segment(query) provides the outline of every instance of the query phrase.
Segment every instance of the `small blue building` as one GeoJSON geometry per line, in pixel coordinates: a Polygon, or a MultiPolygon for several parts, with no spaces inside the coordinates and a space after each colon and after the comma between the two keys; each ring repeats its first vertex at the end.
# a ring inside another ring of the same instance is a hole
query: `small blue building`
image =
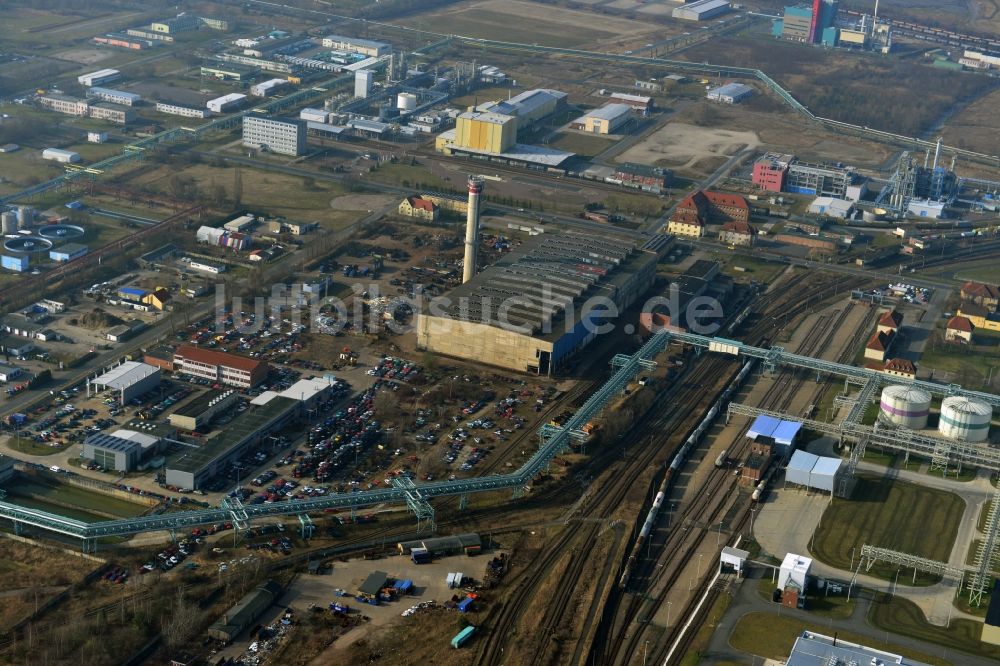
{"type": "Polygon", "coordinates": [[[50,259],[60,262],[64,262],[71,261],[84,255],[89,251],[88,247],[84,245],[75,243],[68,243],[57,248],[53,248],[49,253],[50,259]]]}
{"type": "Polygon", "coordinates": [[[29,260],[28,255],[3,255],[0,264],[5,269],[20,272],[27,270],[29,266],[29,260]]]}

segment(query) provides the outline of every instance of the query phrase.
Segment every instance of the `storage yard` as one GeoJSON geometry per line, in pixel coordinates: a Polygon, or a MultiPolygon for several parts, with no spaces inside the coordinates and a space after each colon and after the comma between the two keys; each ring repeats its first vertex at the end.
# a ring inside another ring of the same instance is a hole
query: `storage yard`
{"type": "Polygon", "coordinates": [[[857,6],[751,10],[728,3],[577,2],[572,6],[488,0],[422,7],[386,0],[308,9],[250,1],[231,17],[198,2],[176,15],[96,7],[88,14],[3,8],[10,34],[0,55],[0,214],[2,218],[0,535],[9,602],[0,625],[0,661],[67,664],[166,663],[718,664],[780,659],[839,640],[907,655],[933,663],[992,664],[1000,509],[998,312],[996,162],[980,121],[996,88],[965,48],[987,50],[988,38],[904,26],[923,10],[897,4],[856,30],[857,6]],[[935,50],[912,34],[962,42],[935,50]]]}

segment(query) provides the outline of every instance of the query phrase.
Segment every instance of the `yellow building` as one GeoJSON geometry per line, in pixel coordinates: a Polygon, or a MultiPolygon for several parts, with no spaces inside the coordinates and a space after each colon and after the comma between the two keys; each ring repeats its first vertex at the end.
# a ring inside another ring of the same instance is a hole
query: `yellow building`
{"type": "Polygon", "coordinates": [[[458,147],[493,153],[501,153],[505,152],[514,146],[517,136],[517,120],[514,116],[492,113],[466,112],[457,117],[454,144],[458,147]]]}
{"type": "Polygon", "coordinates": [[[705,235],[705,227],[703,221],[696,215],[689,213],[675,213],[668,222],[667,232],[679,236],[694,237],[699,238],[705,235]]]}
{"type": "Polygon", "coordinates": [[[433,221],[438,219],[440,214],[440,210],[437,204],[426,198],[418,196],[409,196],[402,201],[399,206],[398,211],[400,215],[433,221]]]}
{"type": "Polygon", "coordinates": [[[986,308],[972,303],[963,303],[959,308],[957,314],[969,320],[974,328],[990,331],[1000,331],[1000,319],[986,308]]]}

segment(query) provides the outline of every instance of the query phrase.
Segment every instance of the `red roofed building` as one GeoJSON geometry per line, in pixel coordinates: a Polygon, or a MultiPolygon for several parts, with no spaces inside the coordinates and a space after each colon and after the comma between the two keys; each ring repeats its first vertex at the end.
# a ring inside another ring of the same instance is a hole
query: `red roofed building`
{"type": "Polygon", "coordinates": [[[1000,289],[994,286],[976,282],[971,281],[964,283],[959,294],[963,301],[974,303],[995,311],[1000,307],[1000,289]]]}
{"type": "Polygon", "coordinates": [[[185,345],[180,347],[175,351],[174,360],[176,371],[228,385],[243,388],[251,388],[264,381],[269,371],[268,363],[242,356],[185,345]]]}
{"type": "Polygon", "coordinates": [[[895,310],[891,310],[886,312],[885,312],[880,316],[877,327],[877,331],[880,333],[896,333],[900,327],[904,316],[895,310]]]}
{"type": "Polygon", "coordinates": [[[696,237],[700,237],[704,235],[704,218],[698,214],[687,211],[676,211],[671,217],[668,223],[667,228],[668,233],[681,236],[696,237]]]}
{"type": "Polygon", "coordinates": [[[418,196],[409,196],[400,203],[399,208],[399,214],[406,216],[429,220],[437,220],[440,214],[438,205],[429,199],[418,196]]]}
{"type": "Polygon", "coordinates": [[[894,338],[894,332],[884,332],[876,331],[871,337],[866,345],[864,358],[884,362],[887,354],[894,338]]]}
{"type": "Polygon", "coordinates": [[[675,212],[699,215],[704,222],[728,222],[732,221],[749,222],[749,206],[744,198],[740,195],[699,190],[683,199],[676,207],[675,212]]]}
{"type": "Polygon", "coordinates": [[[916,376],[917,369],[914,363],[908,360],[896,358],[887,360],[884,364],[882,371],[884,374],[914,380],[916,376]]]}
{"type": "Polygon", "coordinates": [[[972,322],[967,318],[963,316],[953,316],[947,322],[945,334],[945,340],[968,343],[972,341],[972,337],[974,329],[972,322]]]}
{"type": "Polygon", "coordinates": [[[754,226],[747,222],[734,221],[725,223],[721,228],[719,235],[721,241],[730,245],[737,246],[753,246],[755,242],[758,232],[754,226]]]}

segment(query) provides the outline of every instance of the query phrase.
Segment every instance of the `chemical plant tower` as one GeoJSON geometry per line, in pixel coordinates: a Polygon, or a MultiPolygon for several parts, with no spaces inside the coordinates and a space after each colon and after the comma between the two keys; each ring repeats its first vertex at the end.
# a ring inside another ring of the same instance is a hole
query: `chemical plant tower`
{"type": "Polygon", "coordinates": [[[479,226],[479,212],[480,198],[484,185],[484,179],[480,176],[469,176],[468,183],[467,223],[465,241],[465,249],[463,267],[463,283],[467,283],[475,276],[476,272],[479,226]]]}

